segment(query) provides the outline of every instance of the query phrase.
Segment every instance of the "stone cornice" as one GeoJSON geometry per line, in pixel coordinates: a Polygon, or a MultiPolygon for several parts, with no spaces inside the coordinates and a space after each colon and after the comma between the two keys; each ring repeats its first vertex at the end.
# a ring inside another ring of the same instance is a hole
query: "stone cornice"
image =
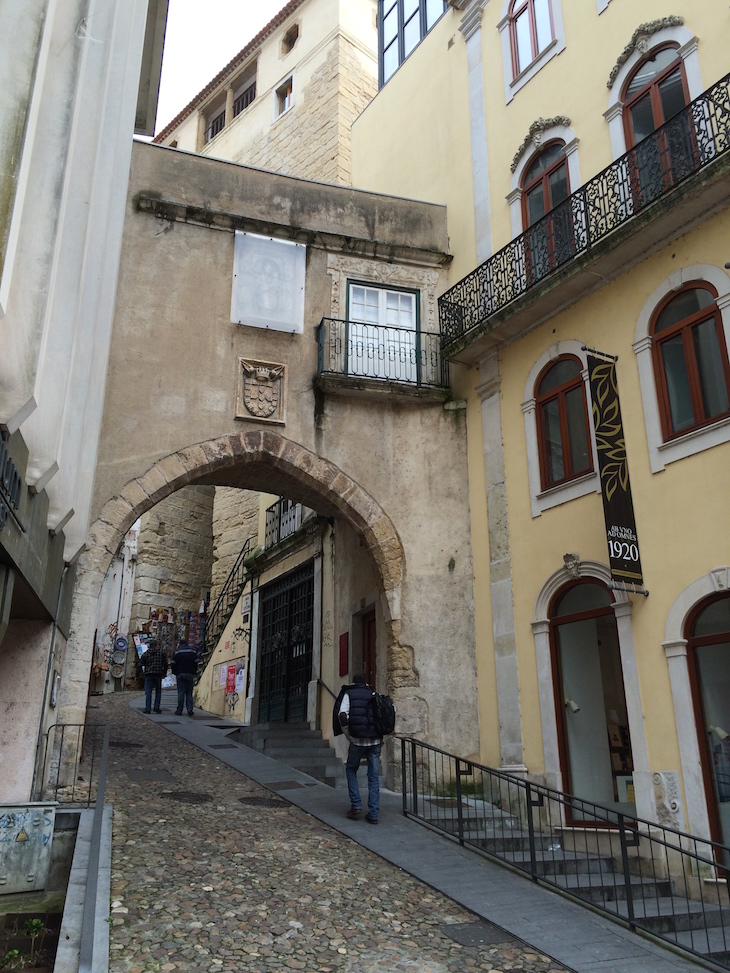
{"type": "Polygon", "coordinates": [[[514,173],[521,158],[528,147],[532,144],[539,148],[541,133],[555,126],[559,126],[570,127],[571,123],[570,117],[562,116],[555,116],[555,117],[547,119],[541,117],[535,120],[529,127],[528,132],[516,153],[510,167],[512,173],[514,173]]]}
{"type": "Polygon", "coordinates": [[[628,44],[619,56],[610,74],[606,85],[608,89],[612,87],[622,66],[637,49],[643,53],[647,50],[647,41],[654,34],[665,28],[684,26],[684,17],[671,15],[663,18],[641,24],[634,32],[628,44]]]}

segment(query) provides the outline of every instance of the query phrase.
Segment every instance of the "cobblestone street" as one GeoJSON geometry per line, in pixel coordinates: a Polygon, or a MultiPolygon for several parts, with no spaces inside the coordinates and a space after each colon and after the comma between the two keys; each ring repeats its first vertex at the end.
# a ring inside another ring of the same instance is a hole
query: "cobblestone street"
{"type": "MultiPolygon", "coordinates": [[[[136,713],[129,707],[130,693],[92,698],[90,720],[112,725],[106,801],[114,806],[110,973],[152,973],[158,971],[257,971],[304,970],[313,973],[396,971],[443,973],[522,970],[537,973],[559,973],[567,968],[506,935],[502,943],[465,945],[478,925],[475,915],[263,787],[136,713]]],[[[346,791],[332,791],[332,800],[347,808],[346,791]]],[[[175,719],[171,712],[158,720],[175,719]]]]}

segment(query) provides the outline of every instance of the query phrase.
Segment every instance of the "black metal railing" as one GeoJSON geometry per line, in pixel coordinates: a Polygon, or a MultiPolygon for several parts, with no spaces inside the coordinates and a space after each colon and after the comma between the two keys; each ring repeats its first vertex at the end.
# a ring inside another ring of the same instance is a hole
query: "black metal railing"
{"type": "Polygon", "coordinates": [[[225,110],[223,110],[215,117],[211,121],[206,131],[206,142],[212,140],[225,126],[225,110]]]}
{"type": "Polygon", "coordinates": [[[202,653],[196,678],[197,684],[211,656],[219,638],[246,584],[250,579],[251,575],[245,563],[251,552],[251,540],[249,537],[245,543],[225,581],[217,600],[201,626],[200,640],[202,649],[202,653]]]}
{"type": "Polygon", "coordinates": [[[494,314],[541,282],[578,255],[589,251],[592,246],[670,192],[690,176],[711,163],[730,149],[730,77],[729,73],[650,135],[586,183],[564,201],[443,294],[439,300],[439,315],[443,349],[447,348],[467,335],[494,314]]]}
{"type": "Polygon", "coordinates": [[[317,330],[319,354],[318,375],[326,373],[412,385],[448,388],[449,382],[448,364],[441,354],[441,336],[437,333],[330,318],[323,318],[317,330]]]}
{"type": "Polygon", "coordinates": [[[603,806],[452,755],[414,739],[401,739],[403,813],[521,871],[533,878],[670,943],[730,970],[730,906],[727,881],[730,864],[730,848],[627,813],[625,805],[603,806]]]}
{"type": "Polygon", "coordinates": [[[295,532],[301,526],[303,515],[303,509],[302,504],[285,498],[281,498],[265,510],[265,531],[264,550],[268,549],[295,532]]]}
{"type": "Polygon", "coordinates": [[[61,805],[89,808],[96,799],[100,778],[106,766],[106,751],[108,747],[108,733],[105,725],[63,724],[51,725],[40,741],[33,800],[39,801],[54,801],[61,805]]]}
{"type": "Polygon", "coordinates": [[[238,115],[254,101],[256,96],[256,84],[255,82],[247,88],[234,100],[233,107],[233,116],[236,117],[238,115]]]}

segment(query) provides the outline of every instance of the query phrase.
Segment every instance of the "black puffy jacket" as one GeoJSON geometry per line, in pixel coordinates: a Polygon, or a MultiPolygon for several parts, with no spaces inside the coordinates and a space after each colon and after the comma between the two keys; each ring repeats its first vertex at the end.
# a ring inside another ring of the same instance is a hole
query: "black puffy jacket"
{"type": "Polygon", "coordinates": [[[350,736],[360,739],[380,739],[378,732],[373,719],[374,715],[372,702],[373,692],[368,685],[359,684],[347,689],[350,702],[350,709],[348,721],[348,729],[350,736]]]}

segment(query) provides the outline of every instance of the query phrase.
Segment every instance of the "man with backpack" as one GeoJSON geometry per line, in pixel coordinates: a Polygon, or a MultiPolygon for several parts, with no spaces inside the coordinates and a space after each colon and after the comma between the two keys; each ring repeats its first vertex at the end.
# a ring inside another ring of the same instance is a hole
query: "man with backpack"
{"type": "Polygon", "coordinates": [[[178,699],[176,715],[181,715],[184,705],[187,709],[188,715],[192,717],[194,713],[193,693],[194,681],[198,666],[198,654],[184,640],[179,643],[172,657],[171,664],[172,672],[176,675],[178,699]]]}
{"type": "Polygon", "coordinates": [[[354,675],[354,684],[345,689],[336,712],[339,724],[350,743],[346,765],[346,774],[350,804],[347,817],[354,820],[362,815],[362,802],[357,777],[358,768],[363,757],[367,760],[368,794],[368,812],[365,819],[369,824],[377,824],[379,813],[379,760],[383,740],[375,723],[374,692],[367,684],[364,675],[354,675]]]}

